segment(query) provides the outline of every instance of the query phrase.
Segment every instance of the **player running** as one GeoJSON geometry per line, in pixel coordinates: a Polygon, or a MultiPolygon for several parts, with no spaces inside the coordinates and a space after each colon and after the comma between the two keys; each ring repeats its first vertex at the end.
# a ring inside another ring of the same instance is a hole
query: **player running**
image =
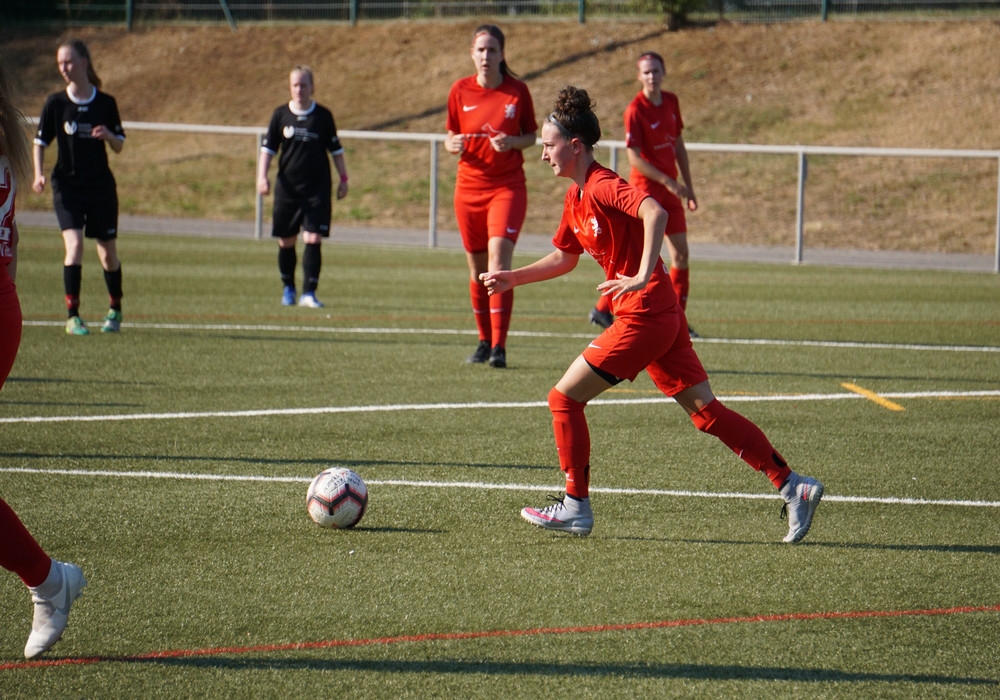
{"type": "Polygon", "coordinates": [[[645,368],[657,387],[683,407],[698,430],[716,436],[754,469],[763,472],[783,496],[790,526],[784,542],[797,542],[807,534],[824,486],[814,479],[794,473],[756,425],[725,406],[714,396],[706,373],[692,345],[684,317],[660,253],[668,215],[652,197],[622,180],[616,173],[596,162],[592,149],[602,134],[587,91],[568,86],[561,91],[554,109],[542,127],[542,159],[551,165],[555,175],[573,180],[566,195],[562,219],[553,239],[556,250],[534,263],[511,271],[490,271],[481,276],[491,295],[503,294],[518,285],[550,279],[572,271],[585,251],[605,270],[606,279],[597,289],[611,300],[615,321],[578,356],[548,395],[559,462],[566,479],[566,495],[545,508],[523,508],[521,517],[539,527],[581,535],[589,535],[594,524],[589,496],[591,440],[584,410],[588,402],[625,379],[631,381],[645,368]]]}
{"type": "Polygon", "coordinates": [[[498,26],[487,24],[475,29],[470,54],[477,73],[453,83],[448,98],[446,151],[459,157],[454,198],[455,215],[465,249],[470,273],[469,291],[479,338],[478,346],[466,362],[486,363],[495,368],[506,368],[506,341],[513,307],[513,291],[490,297],[479,277],[485,271],[510,270],[514,248],[526,215],[527,198],[522,151],[536,143],[537,124],[530,92],[509,68],[505,59],[505,38],[498,26]]]}
{"type": "Polygon", "coordinates": [[[268,172],[273,157],[280,152],[274,202],[272,236],[279,241],[278,266],[283,288],[282,304],[289,307],[296,303],[295,271],[297,266],[296,243],[300,228],[303,235],[304,247],[302,259],[303,290],[297,305],[312,308],[324,308],[316,296],[322,263],[321,250],[322,239],[329,238],[332,206],[331,195],[332,183],[328,152],[332,157],[339,176],[337,199],[343,199],[348,193],[348,177],[344,157],[344,149],[339,140],[333,115],[330,110],[312,100],[314,85],[313,71],[308,66],[298,65],[289,74],[290,101],[274,110],[262,146],[258,166],[257,181],[259,194],[268,195],[271,190],[268,172]]]}

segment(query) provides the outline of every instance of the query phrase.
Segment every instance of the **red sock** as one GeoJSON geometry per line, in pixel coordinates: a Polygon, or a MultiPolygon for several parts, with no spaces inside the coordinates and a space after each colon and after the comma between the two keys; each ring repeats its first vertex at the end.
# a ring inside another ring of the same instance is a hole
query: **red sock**
{"type": "Polygon", "coordinates": [[[729,409],[716,399],[691,417],[694,424],[699,430],[717,437],[755,470],[764,472],[776,488],[780,488],[791,472],[785,461],[773,447],[762,431],[753,423],[741,415],[729,409]]]}
{"type": "Polygon", "coordinates": [[[682,310],[686,310],[686,306],[689,292],[689,268],[680,269],[675,267],[671,267],[669,272],[671,281],[682,310]]]}
{"type": "Polygon", "coordinates": [[[14,512],[4,500],[0,499],[0,552],[0,564],[6,569],[15,572],[28,587],[40,586],[46,580],[51,567],[51,559],[42,549],[14,512]]]}
{"type": "Polygon", "coordinates": [[[548,402],[553,419],[553,426],[560,467],[566,476],[566,494],[579,499],[587,498],[589,494],[590,456],[591,448],[588,425],[584,413],[586,404],[575,401],[553,388],[548,395],[548,402]]]}
{"type": "Polygon", "coordinates": [[[484,285],[477,281],[470,280],[469,286],[471,303],[480,340],[491,341],[490,306],[490,299],[488,291],[484,285]]]}
{"type": "Polygon", "coordinates": [[[490,296],[490,317],[492,345],[506,348],[506,341],[511,319],[514,294],[513,290],[509,290],[501,294],[490,296]]]}
{"type": "Polygon", "coordinates": [[[595,309],[603,313],[610,313],[610,297],[602,294],[598,298],[597,302],[595,304],[595,309]]]}

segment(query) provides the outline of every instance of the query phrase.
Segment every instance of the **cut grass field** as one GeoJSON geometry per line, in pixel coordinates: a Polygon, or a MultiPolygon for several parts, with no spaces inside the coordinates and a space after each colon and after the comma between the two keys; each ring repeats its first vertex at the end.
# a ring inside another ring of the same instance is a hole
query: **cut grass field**
{"type": "Polygon", "coordinates": [[[280,307],[273,242],[126,235],[120,243],[125,273],[125,324],[119,336],[96,333],[106,296],[91,249],[84,262],[83,310],[95,333],[80,339],[62,332],[61,239],[51,231],[24,230],[18,279],[26,322],[21,352],[0,398],[0,490],[51,555],[82,564],[89,581],[63,640],[37,664],[25,664],[20,653],[30,625],[30,597],[13,574],[0,578],[0,697],[301,697],[335,693],[340,697],[523,697],[558,694],[586,697],[995,697],[1000,688],[995,656],[1000,639],[1000,481],[995,460],[1000,446],[1000,312],[995,275],[701,263],[693,269],[690,317],[705,338],[695,344],[723,400],[761,425],[794,468],[824,480],[828,490],[807,540],[793,547],[780,542],[786,528],[770,485],[658,395],[645,375],[604,395],[587,409],[592,434],[595,531],[588,539],[552,535],[522,523],[517,511],[561,487],[545,394],[594,332],[585,320],[600,270],[587,260],[569,277],[518,289],[507,371],[463,364],[474,345],[463,255],[455,251],[327,245],[320,310],[280,307]],[[354,531],[324,531],[308,520],[304,500],[309,479],[328,465],[348,465],[370,484],[370,510],[354,531]]]}

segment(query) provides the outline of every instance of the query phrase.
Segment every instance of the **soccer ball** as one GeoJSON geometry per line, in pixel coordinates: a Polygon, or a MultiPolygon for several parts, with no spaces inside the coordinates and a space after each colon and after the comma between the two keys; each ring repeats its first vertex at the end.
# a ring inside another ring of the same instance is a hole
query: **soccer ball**
{"type": "Polygon", "coordinates": [[[323,527],[343,529],[352,527],[360,521],[366,510],[368,499],[367,485],[358,474],[348,468],[336,467],[324,470],[311,481],[307,494],[307,510],[312,520],[323,527]]]}

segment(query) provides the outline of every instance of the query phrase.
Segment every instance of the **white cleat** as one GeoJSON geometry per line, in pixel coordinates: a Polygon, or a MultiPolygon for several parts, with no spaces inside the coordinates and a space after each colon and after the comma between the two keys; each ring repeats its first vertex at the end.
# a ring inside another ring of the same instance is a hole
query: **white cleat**
{"type": "Polygon", "coordinates": [[[787,543],[794,543],[803,539],[810,529],[814,513],[822,497],[824,490],[823,484],[817,480],[806,476],[801,476],[793,472],[781,489],[781,494],[785,502],[781,512],[782,517],[787,515],[789,526],[789,530],[783,541],[787,543]]]}
{"type": "Polygon", "coordinates": [[[37,593],[40,587],[31,588],[34,611],[32,628],[23,653],[27,659],[34,659],[52,647],[61,637],[67,625],[71,605],[80,595],[87,582],[80,567],[73,564],[53,561],[53,574],[57,568],[61,579],[58,591],[53,596],[43,597],[37,593]]]}
{"type": "Polygon", "coordinates": [[[570,498],[549,496],[548,498],[555,501],[552,505],[539,509],[528,507],[521,510],[521,517],[535,526],[550,530],[566,532],[581,536],[585,536],[591,533],[593,525],[593,513],[588,499],[581,501],[574,501],[570,498]],[[567,500],[572,505],[566,506],[567,500]]]}

